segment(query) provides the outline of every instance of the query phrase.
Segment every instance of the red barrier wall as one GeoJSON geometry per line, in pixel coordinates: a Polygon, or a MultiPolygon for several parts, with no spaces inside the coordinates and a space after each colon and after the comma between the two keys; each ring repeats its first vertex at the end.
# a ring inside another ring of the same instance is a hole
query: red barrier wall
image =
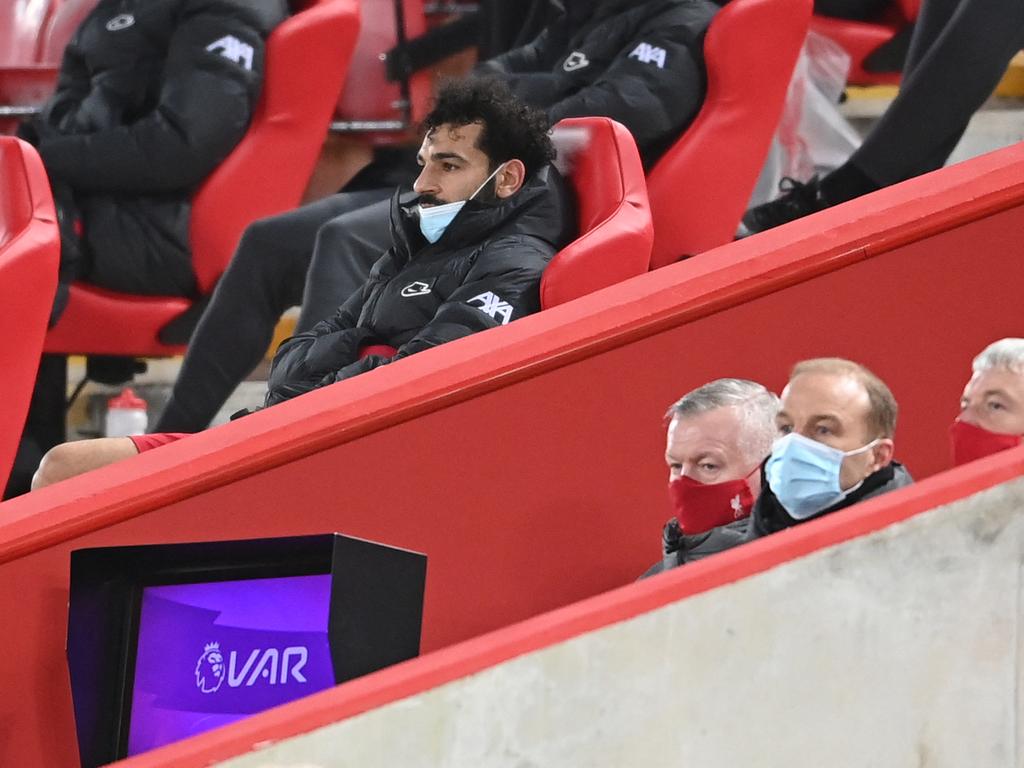
{"type": "Polygon", "coordinates": [[[973,355],[995,337],[1021,333],[1020,294],[1024,273],[1019,234],[1024,224],[1024,148],[1011,148],[889,190],[770,233],[722,248],[490,332],[474,336],[0,507],[0,613],[6,620],[2,678],[17,695],[0,700],[0,765],[72,766],[75,750],[64,653],[68,552],[84,546],[269,536],[337,530],[424,551],[430,555],[422,648],[428,652],[628,582],[658,557],[659,528],[665,517],[662,412],[680,393],[718,375],[747,376],[778,387],[795,359],[833,353],[864,361],[890,383],[903,408],[896,452],[919,477],[946,465],[946,432],[973,355]]]}
{"type": "Polygon", "coordinates": [[[779,534],[673,571],[658,578],[632,584],[390,668],[227,727],[117,764],[123,768],[198,768],[331,724],[471,675],[508,660],[632,618],[655,609],[762,572],[799,557],[863,536],[1024,475],[1024,447],[935,476],[920,484],[870,500],[843,513],[825,517],[779,534]]]}

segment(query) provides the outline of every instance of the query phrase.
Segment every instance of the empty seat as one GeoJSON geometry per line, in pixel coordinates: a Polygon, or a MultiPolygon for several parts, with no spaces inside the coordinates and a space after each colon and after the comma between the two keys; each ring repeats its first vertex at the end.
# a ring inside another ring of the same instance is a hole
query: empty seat
{"type": "Polygon", "coordinates": [[[555,126],[554,140],[559,149],[558,164],[571,182],[576,194],[579,237],[554,256],[544,273],[541,285],[541,306],[548,308],[644,273],[649,269],[653,231],[642,165],[636,145],[629,131],[616,121],[603,117],[563,119],[555,126]]]}
{"type": "Polygon", "coordinates": [[[3,372],[2,395],[0,399],[0,488],[6,483],[24,423],[40,358],[47,321],[55,292],[60,243],[54,207],[47,177],[39,156],[29,144],[11,137],[0,137],[0,330],[7,338],[7,343],[0,344],[0,368],[3,372]]]}
{"type": "Polygon", "coordinates": [[[426,113],[431,92],[432,74],[429,70],[414,73],[406,84],[387,80],[385,54],[400,42],[399,26],[406,39],[416,38],[427,31],[423,0],[361,0],[362,25],[345,84],[338,97],[335,117],[336,125],[341,132],[362,134],[370,143],[378,145],[406,141],[412,128],[426,113]]]}
{"type": "Polygon", "coordinates": [[[731,241],[764,163],[770,142],[780,118],[792,72],[807,31],[811,10],[811,0],[733,0],[713,18],[704,45],[708,84],[704,105],[689,128],[652,168],[646,179],[656,234],[651,264],[655,268],[731,241]]]}
{"type": "Polygon", "coordinates": [[[816,15],[812,18],[811,26],[813,30],[830,38],[842,46],[851,57],[850,70],[846,81],[852,85],[896,84],[900,81],[902,66],[909,43],[912,26],[920,11],[920,0],[896,0],[879,18],[869,21],[848,20],[816,15]]]}

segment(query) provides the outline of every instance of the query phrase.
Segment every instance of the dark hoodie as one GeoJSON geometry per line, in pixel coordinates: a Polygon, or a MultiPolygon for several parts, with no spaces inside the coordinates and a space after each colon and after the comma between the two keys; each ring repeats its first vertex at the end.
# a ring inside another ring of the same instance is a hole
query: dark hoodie
{"type": "Polygon", "coordinates": [[[565,13],[530,43],[479,65],[477,72],[501,74],[519,98],[546,111],[552,123],[564,118],[595,115],[611,117],[625,125],[633,134],[646,167],[650,167],[667,147],[684,131],[702,106],[706,89],[703,49],[704,36],[718,6],[706,0],[567,0],[565,13]]]}
{"type": "Polygon", "coordinates": [[[530,177],[516,194],[495,205],[469,200],[435,244],[429,244],[420,233],[414,200],[401,204],[397,192],[392,202],[391,219],[393,246],[374,264],[367,282],[329,319],[283,342],[274,359],[268,383],[267,406],[312,390],[339,381],[446,342],[504,324],[539,310],[539,284],[544,269],[555,253],[574,238],[575,226],[571,200],[565,182],[553,166],[546,166],[530,177]],[[361,347],[378,343],[398,348],[394,358],[371,355],[359,360],[361,347]]]}
{"type": "Polygon", "coordinates": [[[860,502],[912,484],[913,480],[903,465],[897,462],[893,462],[867,477],[859,488],[839,502],[806,520],[798,520],[791,517],[773,494],[767,482],[763,466],[761,490],[750,517],[694,535],[682,535],[674,518],[666,524],[663,534],[663,559],[646,571],[641,578],[645,578],[683,564],[701,559],[744,543],[852,506],[860,502]]]}

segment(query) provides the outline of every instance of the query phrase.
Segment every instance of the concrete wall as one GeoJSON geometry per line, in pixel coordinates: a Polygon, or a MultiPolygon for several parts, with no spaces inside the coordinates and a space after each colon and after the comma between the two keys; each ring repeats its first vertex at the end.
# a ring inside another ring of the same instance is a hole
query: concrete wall
{"type": "Polygon", "coordinates": [[[385,765],[502,767],[671,765],[745,767],[979,766],[1004,768],[1023,765],[1021,699],[1021,564],[1024,546],[1024,482],[1022,478],[747,579],[515,659],[472,676],[221,764],[227,768],[332,768],[385,765]]]}

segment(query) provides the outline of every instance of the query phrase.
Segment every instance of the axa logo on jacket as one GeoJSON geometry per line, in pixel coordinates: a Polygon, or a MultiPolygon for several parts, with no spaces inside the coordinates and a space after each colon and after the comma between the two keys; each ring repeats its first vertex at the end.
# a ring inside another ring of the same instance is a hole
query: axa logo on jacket
{"type": "Polygon", "coordinates": [[[499,296],[492,292],[488,291],[480,294],[468,300],[467,303],[473,305],[477,302],[479,302],[478,308],[485,314],[496,320],[500,319],[502,325],[508,324],[512,318],[513,308],[509,303],[502,300],[499,296]]]}
{"type": "Polygon", "coordinates": [[[628,58],[635,58],[643,63],[655,63],[660,69],[664,69],[666,61],[667,53],[665,49],[660,47],[654,46],[645,42],[640,42],[628,56],[628,58]]]}
{"type": "Polygon", "coordinates": [[[860,448],[845,452],[793,432],[788,434],[776,441],[765,467],[765,475],[771,490],[790,516],[797,520],[805,520],[837,503],[859,488],[863,481],[846,490],[840,487],[840,473],[844,458],[869,450],[877,443],[878,438],[860,448]]]}
{"type": "Polygon", "coordinates": [[[252,47],[232,35],[228,35],[218,39],[207,46],[205,50],[212,53],[218,53],[227,59],[243,67],[247,70],[252,71],[254,51],[252,47]]]}

